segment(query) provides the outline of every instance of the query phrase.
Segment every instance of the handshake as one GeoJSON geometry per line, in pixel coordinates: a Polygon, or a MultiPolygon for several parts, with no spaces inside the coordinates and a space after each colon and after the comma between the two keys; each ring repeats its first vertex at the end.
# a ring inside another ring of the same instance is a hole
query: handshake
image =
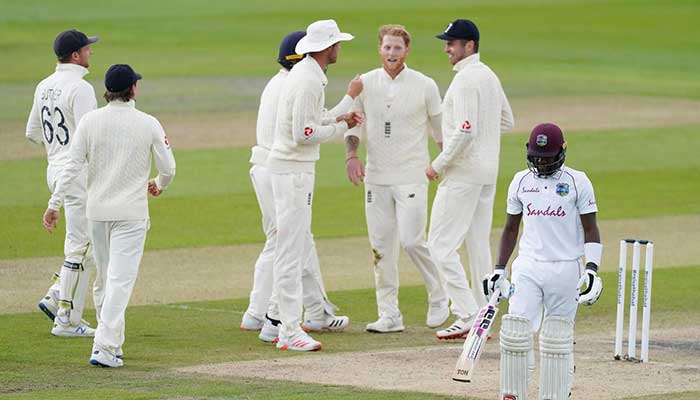
{"type": "Polygon", "coordinates": [[[356,112],[348,112],[350,113],[343,114],[335,118],[337,122],[345,121],[349,129],[351,129],[358,125],[362,124],[363,120],[363,114],[356,112]]]}

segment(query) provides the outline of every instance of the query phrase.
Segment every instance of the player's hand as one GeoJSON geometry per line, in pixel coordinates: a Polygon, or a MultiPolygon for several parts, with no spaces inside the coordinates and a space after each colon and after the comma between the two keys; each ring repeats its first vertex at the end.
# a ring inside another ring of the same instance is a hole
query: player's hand
{"type": "Polygon", "coordinates": [[[587,268],[577,284],[577,291],[579,291],[579,298],[578,300],[579,304],[588,305],[594,304],[599,298],[603,290],[602,280],[593,269],[587,268]]]}
{"type": "Polygon", "coordinates": [[[346,161],[346,171],[348,179],[356,186],[360,184],[363,180],[365,175],[363,164],[357,157],[353,156],[354,157],[349,157],[346,161]]]}
{"type": "Polygon", "coordinates": [[[343,114],[337,117],[336,122],[345,121],[349,129],[351,129],[363,122],[363,117],[361,113],[355,112],[351,112],[349,113],[343,114]]]}
{"type": "Polygon", "coordinates": [[[360,75],[358,74],[349,82],[348,87],[347,95],[348,95],[354,99],[362,92],[363,88],[363,84],[360,75]]]}
{"type": "Polygon", "coordinates": [[[426,168],[425,172],[428,179],[432,181],[435,181],[439,179],[439,174],[435,171],[431,165],[430,165],[426,168]]]}
{"type": "Polygon", "coordinates": [[[496,268],[493,273],[486,275],[482,281],[483,292],[487,299],[488,299],[492,296],[496,289],[498,289],[500,293],[499,301],[510,297],[513,292],[513,287],[506,277],[506,269],[496,268]]]}
{"type": "Polygon", "coordinates": [[[159,196],[162,192],[158,187],[155,181],[155,179],[151,179],[148,183],[148,193],[155,197],[159,196]]]}
{"type": "Polygon", "coordinates": [[[58,222],[60,218],[60,214],[59,210],[51,209],[52,208],[47,208],[44,214],[43,219],[43,225],[47,232],[51,234],[53,229],[54,229],[58,226],[58,222]]]}

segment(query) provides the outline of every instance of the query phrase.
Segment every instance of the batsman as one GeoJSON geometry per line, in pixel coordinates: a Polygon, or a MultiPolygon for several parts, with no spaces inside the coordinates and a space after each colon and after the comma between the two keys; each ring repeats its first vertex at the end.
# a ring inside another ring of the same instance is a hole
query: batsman
{"type": "Polygon", "coordinates": [[[574,362],[573,358],[574,320],[578,304],[590,305],[596,302],[602,292],[602,280],[596,275],[601,261],[602,247],[596,219],[597,207],[592,185],[586,174],[565,166],[566,145],[562,131],[557,125],[546,123],[535,126],[526,145],[528,168],[515,174],[508,191],[506,224],[501,237],[498,263],[493,273],[487,275],[483,281],[484,294],[490,296],[496,289],[505,294],[513,293],[509,300],[509,313],[502,318],[500,334],[500,399],[525,400],[535,367],[533,336],[542,328],[539,336],[540,350],[540,362],[539,399],[562,400],[569,398],[573,382],[574,362]],[[506,277],[506,266],[516,244],[521,219],[524,225],[517,258],[513,261],[511,277],[514,291],[506,277]],[[585,256],[585,268],[581,263],[585,256]]]}

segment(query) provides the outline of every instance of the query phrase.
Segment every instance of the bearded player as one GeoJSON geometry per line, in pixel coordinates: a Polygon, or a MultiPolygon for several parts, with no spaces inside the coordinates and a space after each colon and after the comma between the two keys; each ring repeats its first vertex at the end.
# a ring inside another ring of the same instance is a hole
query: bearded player
{"type": "Polygon", "coordinates": [[[561,129],[552,123],[539,124],[532,130],[527,147],[528,169],[518,172],[510,183],[507,200],[507,219],[500,243],[498,263],[494,272],[486,276],[483,282],[484,295],[490,296],[497,287],[501,293],[511,293],[510,284],[506,278],[506,266],[516,244],[521,219],[524,227],[517,258],[513,261],[511,279],[515,289],[509,301],[509,314],[503,317],[500,334],[501,358],[501,381],[500,392],[503,399],[526,399],[528,385],[535,367],[533,336],[540,329],[540,398],[555,400],[568,399],[573,381],[573,342],[574,320],[578,304],[590,305],[596,302],[602,292],[602,280],[596,275],[601,261],[602,247],[596,219],[597,207],[592,185],[586,174],[565,166],[566,145],[561,129]],[[585,271],[582,265],[581,257],[585,257],[585,271]]]}

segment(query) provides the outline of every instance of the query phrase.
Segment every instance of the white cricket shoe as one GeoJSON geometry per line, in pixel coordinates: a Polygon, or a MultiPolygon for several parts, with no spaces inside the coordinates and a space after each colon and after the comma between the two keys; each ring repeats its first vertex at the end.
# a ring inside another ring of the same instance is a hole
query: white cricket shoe
{"type": "Polygon", "coordinates": [[[120,346],[115,353],[115,356],[120,359],[124,358],[123,357],[123,350],[121,346],[120,346]]]}
{"type": "Polygon", "coordinates": [[[430,328],[436,328],[442,325],[446,322],[449,317],[450,313],[449,309],[446,303],[441,304],[431,305],[430,304],[426,319],[426,325],[430,328]]]}
{"type": "Polygon", "coordinates": [[[121,367],[124,365],[123,361],[114,354],[108,351],[95,346],[93,346],[92,354],[89,361],[92,365],[104,367],[110,367],[114,368],[121,367]]]}
{"type": "Polygon", "coordinates": [[[51,331],[51,335],[61,337],[95,337],[95,329],[91,328],[85,321],[81,321],[78,325],[71,325],[66,321],[62,321],[62,317],[61,319],[60,317],[55,319],[53,327],[51,331]]]}
{"type": "Polygon", "coordinates": [[[370,323],[366,325],[366,331],[373,333],[383,333],[402,332],[404,329],[403,321],[402,320],[402,315],[394,318],[388,317],[380,317],[377,321],[370,323]]]}
{"type": "Polygon", "coordinates": [[[471,329],[472,325],[474,321],[474,316],[466,319],[458,319],[451,325],[445,329],[437,331],[436,337],[441,340],[460,339],[466,337],[471,329]]]}
{"type": "Polygon", "coordinates": [[[279,326],[275,326],[269,319],[266,319],[258,337],[261,340],[268,343],[277,343],[279,332],[279,326]]]}
{"type": "Polygon", "coordinates": [[[300,351],[301,352],[317,351],[322,349],[322,344],[309,336],[306,332],[302,331],[302,332],[289,339],[285,341],[280,339],[277,344],[277,348],[284,350],[300,351]]]}
{"type": "Polygon", "coordinates": [[[58,311],[58,292],[52,288],[49,289],[44,298],[41,299],[38,304],[39,309],[50,319],[54,321],[58,311]]]}
{"type": "Polygon", "coordinates": [[[240,327],[241,330],[246,331],[260,331],[263,326],[265,321],[254,317],[247,312],[244,313],[240,327]]]}
{"type": "Polygon", "coordinates": [[[337,332],[341,331],[347,327],[350,321],[348,316],[341,316],[327,315],[325,320],[306,320],[301,326],[304,331],[311,332],[323,332],[321,331],[337,332]]]}

